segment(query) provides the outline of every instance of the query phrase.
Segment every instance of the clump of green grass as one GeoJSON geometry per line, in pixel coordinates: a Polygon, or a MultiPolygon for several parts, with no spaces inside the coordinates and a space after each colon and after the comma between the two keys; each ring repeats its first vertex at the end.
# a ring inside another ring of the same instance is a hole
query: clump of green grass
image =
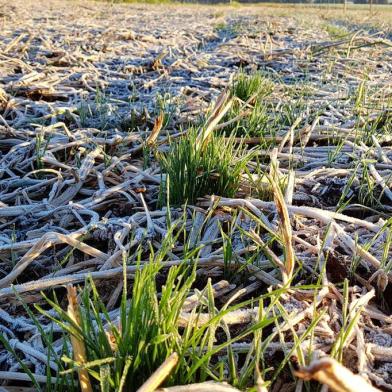
{"type": "Polygon", "coordinates": [[[37,132],[36,137],[35,143],[36,161],[36,165],[38,170],[42,169],[44,168],[43,159],[45,155],[47,149],[50,142],[50,135],[45,141],[45,134],[41,132],[37,132]]]}
{"type": "Polygon", "coordinates": [[[356,161],[352,172],[342,192],[342,194],[337,204],[337,211],[344,209],[349,203],[355,202],[367,207],[374,208],[382,208],[381,197],[382,199],[382,190],[376,182],[369,170],[368,164],[375,162],[371,159],[364,157],[356,161]]]}
{"type": "MultiPolygon", "coordinates": [[[[293,89],[288,91],[287,102],[276,104],[270,97],[274,89],[272,81],[266,78],[259,73],[248,75],[240,72],[233,85],[231,91],[233,96],[236,97],[230,110],[224,118],[221,130],[226,135],[234,133],[237,137],[258,137],[262,138],[267,135],[272,137],[283,128],[292,126],[303,114],[308,112],[305,98],[306,94],[306,88],[299,91],[293,89]]],[[[307,121],[312,121],[313,114],[307,116],[307,121]]]]}
{"type": "Polygon", "coordinates": [[[260,101],[256,102],[251,108],[244,108],[241,102],[235,101],[224,119],[225,126],[219,130],[225,135],[235,134],[238,137],[244,136],[249,137],[258,137],[263,136],[273,130],[272,121],[267,112],[267,105],[260,101]]]}
{"type": "Polygon", "coordinates": [[[350,34],[349,33],[346,28],[335,25],[335,24],[328,23],[324,25],[324,27],[326,31],[332,39],[341,39],[346,37],[350,34]]]}
{"type": "Polygon", "coordinates": [[[225,138],[212,134],[207,143],[202,147],[197,144],[197,132],[196,128],[191,128],[185,136],[171,144],[168,152],[159,156],[160,164],[165,175],[161,189],[161,195],[172,204],[194,203],[198,197],[214,194],[229,197],[234,197],[240,187],[241,175],[253,154],[246,152],[241,144],[237,145],[233,137],[225,138]]]}
{"type": "MultiPolygon", "coordinates": [[[[127,267],[124,258],[123,293],[116,310],[109,312],[92,279],[88,279],[83,289],[79,291],[80,302],[74,295],[75,308],[79,316],[76,320],[69,311],[65,311],[63,302],[53,295],[51,300],[44,296],[50,309],[46,306],[35,305],[35,309],[56,324],[44,325],[25,304],[25,309],[35,323],[47,350],[47,380],[46,387],[36,380],[26,364],[19,361],[24,372],[29,375],[37,391],[62,391],[73,392],[80,391],[76,373],[83,371],[94,391],[107,392],[136,391],[165,360],[175,352],[178,356],[178,363],[162,386],[186,384],[211,380],[231,383],[235,388],[256,390],[255,384],[268,377],[274,380],[285,367],[292,353],[300,349],[300,345],[318,323],[320,317],[316,315],[310,327],[300,336],[282,362],[271,364],[265,357],[271,342],[280,335],[280,325],[286,321],[286,315],[279,303],[281,296],[288,290],[286,286],[252,299],[233,305],[234,297],[222,305],[216,304],[212,285],[210,280],[202,291],[192,290],[197,281],[197,254],[200,248],[189,250],[182,256],[188,261],[167,269],[165,265],[169,252],[185,229],[187,221],[185,217],[172,225],[156,254],[151,247],[149,260],[142,261],[141,251],[137,251],[136,264],[127,267]],[[229,327],[224,318],[227,314],[253,306],[254,319],[241,329],[229,327]],[[77,361],[71,351],[71,342],[76,340],[85,348],[84,361],[77,361]],[[132,288],[128,293],[127,269],[132,268],[132,288]],[[197,303],[191,306],[186,302],[191,294],[198,297],[197,303]],[[58,341],[61,337],[63,350],[58,350],[58,341]],[[271,331],[274,322],[278,328],[271,331]]],[[[0,335],[0,340],[13,355],[18,355],[8,343],[7,337],[0,335]]],[[[227,254],[227,268],[232,268],[231,255],[227,254]]],[[[300,289],[316,288],[301,286],[300,289]]]]}
{"type": "Polygon", "coordinates": [[[249,101],[252,98],[256,100],[259,100],[271,94],[273,90],[273,85],[269,79],[264,76],[261,72],[256,72],[249,75],[244,72],[245,71],[240,71],[234,79],[231,87],[231,91],[234,96],[245,102],[249,101]]]}
{"type": "Polygon", "coordinates": [[[233,104],[223,120],[224,126],[219,130],[226,135],[234,134],[239,137],[243,136],[250,137],[259,137],[270,131],[273,120],[268,113],[269,108],[269,104],[265,99],[273,92],[273,83],[260,72],[247,75],[244,71],[240,71],[234,79],[230,89],[230,93],[234,99],[233,104]]]}
{"type": "Polygon", "coordinates": [[[79,116],[80,126],[85,127],[89,127],[93,126],[103,131],[107,130],[110,126],[112,121],[115,116],[115,113],[113,113],[113,109],[110,104],[109,99],[106,95],[104,91],[97,89],[94,101],[83,100],[80,104],[78,108],[77,113],[79,116]]]}
{"type": "Polygon", "coordinates": [[[367,80],[363,79],[356,90],[355,93],[353,97],[354,103],[354,107],[357,113],[361,114],[366,107],[367,103],[368,93],[367,80]]]}
{"type": "MultiPolygon", "coordinates": [[[[266,201],[272,201],[274,197],[274,194],[270,176],[262,169],[260,160],[257,156],[255,160],[252,163],[252,172],[246,168],[246,176],[247,184],[249,188],[249,192],[251,196],[266,201]]],[[[288,179],[287,175],[281,175],[276,177],[276,181],[281,191],[284,192],[287,186],[288,179]]]]}
{"type": "MultiPolygon", "coordinates": [[[[64,328],[70,335],[79,337],[86,344],[88,361],[86,366],[91,378],[96,378],[98,386],[104,382],[109,385],[108,391],[134,391],[151,375],[169,355],[174,352],[183,353],[182,339],[177,326],[177,322],[183,304],[195,277],[194,271],[188,271],[181,267],[172,268],[169,272],[166,283],[159,299],[156,283],[156,276],[161,268],[160,263],[152,262],[136,272],[131,299],[127,302],[125,289],[122,299],[118,321],[113,322],[93,283],[89,282],[87,288],[81,293],[82,303],[82,329],[71,323],[64,328]],[[105,377],[102,377],[101,368],[106,366],[105,377]]],[[[61,317],[57,321],[60,326],[68,317],[57,304],[51,303],[61,317]]],[[[78,368],[78,364],[69,358],[66,360],[74,371],[78,368]]],[[[182,366],[186,366],[186,360],[182,358],[182,366]]]]}
{"type": "MultiPolygon", "coordinates": [[[[81,370],[87,370],[89,379],[94,389],[104,392],[136,391],[170,354],[177,352],[180,357],[176,373],[168,380],[169,384],[186,378],[192,370],[194,374],[190,382],[196,378],[196,370],[208,365],[208,359],[203,360],[203,356],[209,356],[208,351],[192,352],[192,343],[198,345],[204,337],[204,332],[208,335],[212,323],[197,329],[193,323],[181,330],[178,326],[181,310],[196,278],[196,263],[191,267],[180,265],[172,268],[168,271],[165,283],[159,292],[156,280],[162,269],[162,260],[175,241],[176,237],[171,230],[165,239],[159,252],[155,254],[152,251],[148,264],[141,264],[139,254],[138,265],[129,299],[127,289],[127,278],[124,272],[124,286],[122,298],[117,313],[109,312],[92,280],[87,280],[84,289],[80,291],[80,319],[78,323],[62,307],[56,296],[53,300],[45,297],[46,301],[55,312],[56,316],[39,306],[35,306],[42,314],[56,323],[63,332],[64,346],[70,347],[71,337],[83,343],[86,350],[86,362],[78,363],[68,350],[63,351],[61,359],[55,357],[56,353],[49,351],[48,360],[55,361],[60,371],[55,376],[59,380],[50,390],[59,390],[78,391],[75,373],[81,370]],[[196,331],[200,332],[198,340],[193,338],[196,331]]],[[[38,386],[33,376],[30,372],[33,383],[38,386]]],[[[38,326],[39,320],[34,319],[38,326]]]]}
{"type": "Polygon", "coordinates": [[[168,93],[162,94],[164,95],[158,94],[156,97],[156,115],[159,115],[161,112],[164,115],[162,127],[164,129],[168,126],[173,119],[175,115],[177,105],[176,104],[174,98],[168,93]]]}
{"type": "Polygon", "coordinates": [[[239,34],[241,25],[237,23],[233,23],[221,22],[214,27],[215,32],[219,34],[229,35],[227,36],[235,37],[239,34]]]}
{"type": "MultiPolygon", "coordinates": [[[[47,389],[42,389],[26,366],[23,367],[38,390],[65,391],[71,392],[79,390],[76,372],[85,371],[93,389],[102,392],[136,391],[159,366],[175,351],[178,355],[178,364],[166,381],[165,385],[186,384],[208,380],[227,381],[240,388],[252,387],[256,382],[256,373],[260,374],[264,353],[272,337],[268,336],[261,342],[262,330],[276,321],[270,311],[284,289],[266,294],[259,299],[259,312],[253,323],[237,334],[231,335],[223,319],[226,314],[252,304],[253,299],[230,307],[228,303],[218,310],[215,303],[211,281],[200,293],[200,302],[188,314],[190,321],[184,317],[183,309],[187,297],[192,294],[192,286],[196,280],[197,262],[194,258],[197,249],[185,256],[194,261],[193,266],[182,264],[171,267],[167,273],[164,285],[160,289],[156,278],[163,273],[163,260],[177,238],[170,230],[158,253],[151,252],[150,261],[142,263],[139,256],[130,299],[128,299],[127,280],[125,272],[123,293],[118,311],[109,312],[92,280],[88,279],[83,290],[80,291],[79,319],[76,323],[69,312],[64,310],[55,296],[54,300],[44,297],[52,309],[50,313],[39,306],[35,306],[43,315],[55,322],[62,332],[64,350],[59,354],[53,348],[54,334],[45,334],[41,324],[33,315],[34,319],[48,346],[48,361],[58,365],[57,382],[51,384],[49,370],[47,389]],[[244,340],[251,341],[245,363],[239,365],[232,347],[233,343],[244,340]],[[76,339],[85,347],[85,361],[81,363],[75,360],[69,349],[71,338],[76,339]],[[222,331],[221,342],[217,344],[216,337],[218,328],[222,331]],[[263,309],[263,301],[272,298],[267,309],[263,309]],[[215,360],[219,352],[219,362],[215,360]]],[[[3,343],[7,340],[0,336],[3,343]]],[[[25,306],[31,316],[31,311],[25,306]]]]}

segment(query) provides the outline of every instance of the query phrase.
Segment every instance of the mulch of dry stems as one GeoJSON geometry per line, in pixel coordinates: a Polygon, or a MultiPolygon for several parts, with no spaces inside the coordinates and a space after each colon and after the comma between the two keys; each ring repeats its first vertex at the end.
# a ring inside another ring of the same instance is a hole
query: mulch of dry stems
{"type": "MultiPolygon", "coordinates": [[[[357,142],[358,125],[367,118],[375,118],[383,110],[380,105],[392,92],[392,51],[387,35],[359,32],[351,45],[363,47],[347,54],[348,40],[336,42],[321,28],[323,21],[315,17],[301,21],[289,16],[263,15],[261,9],[235,9],[199,7],[110,6],[98,3],[30,2],[16,0],[1,5],[0,100],[0,327],[21,356],[28,360],[36,374],[45,374],[41,353],[42,345],[31,320],[25,317],[13,291],[17,291],[28,304],[42,301],[38,291],[58,288],[69,283],[82,284],[88,273],[92,275],[105,298],[115,307],[122,271],[122,252],[132,253],[139,244],[151,244],[157,250],[166,231],[166,211],[157,209],[156,204],[161,179],[159,167],[153,159],[143,170],[142,146],[157,114],[157,95],[169,92],[175,99],[175,115],[157,140],[165,149],[168,134],[178,134],[181,126],[203,112],[224,88],[239,66],[259,67],[280,78],[286,86],[306,79],[308,88],[304,120],[298,129],[282,126],[276,139],[277,158],[281,175],[295,168],[295,180],[286,193],[292,224],[295,254],[304,266],[294,283],[315,283],[311,276],[328,254],[324,287],[317,295],[295,291],[281,298],[292,319],[292,326],[299,333],[308,327],[315,306],[329,310],[315,330],[312,351],[328,353],[341,327],[342,292],[340,282],[349,275],[349,266],[354,257],[360,257],[360,267],[350,281],[350,302],[362,300],[364,307],[345,351],[344,362],[382,388],[392,389],[392,318],[390,314],[390,274],[378,273],[386,232],[367,250],[360,246],[371,240],[390,216],[392,161],[391,135],[377,135],[373,148],[357,142]],[[336,202],[353,172],[355,160],[365,156],[371,159],[366,164],[382,198],[374,209],[350,204],[341,214],[335,213],[336,202]],[[366,73],[372,90],[372,102],[380,103],[379,107],[365,108],[365,116],[357,112],[346,94],[357,89],[366,73]],[[318,122],[307,122],[307,115],[316,108],[320,109],[318,122]],[[129,132],[131,111],[138,122],[139,132],[129,132]],[[222,22],[242,28],[238,31],[214,28],[222,22]],[[328,159],[341,141],[341,149],[333,163],[328,159]],[[374,289],[377,295],[364,295],[374,289]]],[[[220,282],[223,272],[222,240],[217,222],[231,222],[231,212],[240,206],[264,217],[270,227],[276,231],[277,221],[273,203],[250,198],[221,199],[217,211],[201,226],[203,219],[213,202],[207,198],[196,207],[188,206],[188,229],[201,230],[200,241],[208,244],[202,249],[199,275],[220,282]]],[[[247,288],[247,296],[265,292],[268,286],[281,283],[277,269],[262,263],[259,271],[252,269],[244,280],[232,282],[230,289],[247,288]]],[[[3,370],[18,371],[19,367],[12,357],[0,349],[0,365],[3,370]]],[[[271,342],[270,355],[290,348],[292,336],[284,326],[286,343],[271,342]]],[[[237,259],[240,263],[247,243],[239,240],[235,230],[233,241],[237,259]]],[[[246,229],[255,224],[240,211],[236,223],[246,229]]],[[[286,104],[291,99],[278,87],[272,98],[286,104]]],[[[181,242],[167,259],[176,262],[182,259],[181,242]]],[[[294,382],[277,381],[271,390],[290,389],[294,382]]],[[[184,210],[173,207],[170,212],[173,218],[179,217],[184,210]]]]}

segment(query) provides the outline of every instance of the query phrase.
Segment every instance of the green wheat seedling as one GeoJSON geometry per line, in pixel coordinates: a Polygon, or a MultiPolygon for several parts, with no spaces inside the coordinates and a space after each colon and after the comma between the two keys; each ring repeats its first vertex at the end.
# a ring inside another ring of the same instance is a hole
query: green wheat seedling
{"type": "Polygon", "coordinates": [[[63,343],[60,351],[54,350],[54,344],[58,339],[58,333],[55,334],[53,330],[53,326],[45,327],[42,322],[42,319],[37,317],[35,313],[26,305],[21,297],[16,293],[14,293],[40,335],[47,355],[46,364],[46,380],[44,384],[38,382],[36,379],[34,374],[19,356],[17,352],[11,347],[5,334],[0,334],[0,341],[9,353],[16,359],[24,373],[29,376],[31,382],[37,391],[42,392],[49,392],[53,391],[60,392],[78,392],[79,390],[77,381],[60,373],[67,369],[61,358],[63,355],[70,356],[71,354],[69,349],[68,338],[66,334],[61,334],[60,339],[63,339],[63,343]],[[56,364],[58,370],[53,375],[50,364],[56,364]]]}
{"type": "Polygon", "coordinates": [[[105,93],[99,89],[96,90],[95,103],[95,110],[99,120],[99,128],[104,131],[108,129],[109,123],[110,118],[109,118],[112,113],[109,104],[109,100],[105,93]]]}
{"type": "Polygon", "coordinates": [[[349,283],[347,279],[344,280],[343,289],[342,316],[341,321],[341,328],[334,344],[332,347],[330,355],[333,358],[341,362],[343,361],[345,347],[350,343],[350,340],[354,332],[354,329],[358,323],[363,307],[360,303],[355,301],[353,303],[350,299],[349,288],[349,283]]]}
{"type": "MultiPolygon", "coordinates": [[[[358,127],[358,132],[357,143],[362,142],[371,147],[374,147],[374,139],[386,137],[392,135],[392,112],[387,109],[381,111],[376,118],[371,118],[368,116],[362,116],[364,123],[358,127]]],[[[386,107],[391,106],[390,100],[386,100],[386,107]]]]}
{"type": "Polygon", "coordinates": [[[385,272],[386,273],[390,273],[392,270],[392,258],[390,258],[390,252],[392,241],[392,227],[391,220],[390,220],[386,223],[388,223],[386,230],[387,232],[386,237],[386,241],[384,242],[382,255],[381,262],[381,266],[380,266],[385,272]]]}
{"type": "MultiPolygon", "coordinates": [[[[361,256],[355,253],[354,253],[351,258],[348,274],[349,278],[352,279],[354,278],[361,263],[361,256]]],[[[356,248],[359,244],[358,235],[355,235],[354,240],[354,241],[356,248]]]]}
{"type": "Polygon", "coordinates": [[[357,113],[360,114],[362,113],[364,109],[367,102],[368,89],[367,85],[368,81],[366,77],[365,79],[362,80],[358,86],[358,87],[354,93],[353,99],[354,103],[354,107],[357,113]]]}
{"type": "Polygon", "coordinates": [[[93,113],[91,107],[86,100],[82,100],[78,107],[77,112],[77,113],[79,117],[80,126],[85,127],[89,125],[89,119],[93,117],[93,113]]]}
{"type": "MultiPolygon", "coordinates": [[[[253,173],[246,167],[244,176],[247,182],[250,189],[249,192],[251,195],[261,200],[268,201],[274,200],[273,199],[274,194],[270,179],[267,173],[261,168],[260,164],[259,157],[256,157],[252,163],[257,162],[253,166],[253,173]]],[[[287,186],[288,176],[280,174],[276,181],[278,185],[282,192],[284,192],[287,186]]]]}
{"type": "Polygon", "coordinates": [[[97,88],[94,100],[91,104],[88,100],[82,100],[78,107],[77,111],[79,118],[80,126],[84,127],[88,127],[93,125],[103,131],[107,130],[110,124],[111,117],[116,115],[116,113],[113,113],[111,108],[109,104],[109,99],[107,95],[101,90],[97,88]]]}
{"type": "Polygon", "coordinates": [[[35,143],[35,151],[36,159],[37,169],[40,170],[44,168],[43,157],[44,157],[50,142],[50,138],[49,136],[46,140],[44,134],[45,133],[40,132],[36,134],[35,143]]]}
{"type": "Polygon", "coordinates": [[[261,237],[255,230],[251,230],[247,235],[260,249],[271,263],[279,269],[282,279],[284,285],[290,286],[294,275],[294,273],[296,258],[292,242],[292,231],[290,219],[285,200],[276,180],[271,178],[271,184],[273,189],[274,199],[279,220],[279,228],[277,232],[275,232],[259,218],[251,214],[253,220],[258,224],[260,228],[266,231],[269,235],[269,241],[267,242],[261,238],[261,237]],[[274,241],[281,248],[283,255],[283,260],[277,256],[270,246],[274,241]]]}
{"type": "Polygon", "coordinates": [[[367,160],[365,159],[361,161],[362,171],[361,169],[360,183],[358,189],[358,199],[360,203],[366,206],[373,207],[378,207],[381,205],[380,201],[382,194],[377,190],[378,186],[372,175],[369,173],[368,163],[373,163],[373,160],[367,160]]]}
{"type": "MultiPolygon", "coordinates": [[[[219,128],[220,132],[225,135],[230,135],[235,134],[236,137],[262,137],[265,135],[274,135],[277,128],[274,123],[274,117],[267,113],[269,110],[273,111],[273,110],[268,103],[261,99],[256,101],[253,105],[243,105],[240,101],[235,101],[223,121],[222,127],[219,128]]],[[[269,144],[265,142],[266,146],[269,144]]]]}
{"type": "Polygon", "coordinates": [[[348,36],[350,33],[346,28],[342,27],[336,25],[331,23],[328,23],[324,25],[324,28],[331,38],[336,39],[342,39],[348,36]]]}
{"type": "Polygon", "coordinates": [[[256,72],[249,75],[242,70],[234,77],[231,88],[231,92],[234,97],[236,97],[242,101],[250,103],[249,100],[259,100],[271,94],[273,90],[273,84],[269,79],[265,78],[261,72],[256,72]]]}
{"type": "Polygon", "coordinates": [[[295,88],[284,88],[288,96],[289,102],[280,102],[276,103],[273,99],[272,94],[274,90],[274,84],[270,79],[266,79],[262,74],[258,73],[248,75],[242,72],[235,77],[230,91],[235,98],[231,108],[225,117],[222,124],[219,129],[225,134],[234,134],[238,137],[259,137],[261,145],[266,148],[273,143],[273,137],[285,127],[290,127],[296,122],[299,117],[306,117],[308,122],[312,122],[323,108],[316,110],[310,110],[309,105],[306,100],[309,88],[306,85],[295,88]],[[263,136],[268,136],[268,139],[263,140],[263,136]]]}
{"type": "MultiPolygon", "coordinates": [[[[373,254],[377,253],[381,255],[380,263],[380,267],[378,271],[382,271],[386,274],[390,272],[392,268],[392,264],[389,253],[392,241],[392,218],[389,218],[384,224],[381,228],[370,240],[360,246],[364,249],[364,250],[373,254]],[[386,239],[382,241],[379,240],[383,237],[386,239]]],[[[356,245],[358,242],[358,238],[356,238],[356,245]]]]}
{"type": "MultiPolygon", "coordinates": [[[[132,289],[128,292],[126,261],[124,257],[123,292],[118,310],[109,312],[92,279],[87,279],[84,287],[79,293],[80,302],[78,306],[80,316],[77,323],[63,307],[55,294],[50,298],[42,294],[50,308],[35,305],[35,309],[56,325],[56,340],[60,335],[63,342],[63,350],[54,350],[54,334],[46,329],[27,306],[23,305],[42,336],[48,354],[48,363],[54,362],[59,369],[53,375],[47,366],[47,386],[41,387],[28,367],[20,360],[23,371],[30,376],[33,384],[38,391],[79,391],[76,373],[86,371],[94,390],[105,392],[136,391],[171,353],[176,352],[179,358],[178,365],[165,383],[169,386],[211,380],[229,382],[243,389],[255,385],[257,372],[265,374],[264,355],[272,338],[268,336],[261,341],[263,329],[276,322],[272,311],[280,297],[288,289],[282,288],[253,299],[233,305],[234,297],[219,308],[215,302],[211,281],[198,295],[199,304],[192,309],[186,318],[183,311],[185,301],[194,292],[192,288],[196,281],[197,257],[198,248],[183,256],[192,263],[184,263],[165,271],[163,262],[181,234],[183,218],[178,224],[173,223],[158,252],[150,251],[149,261],[142,261],[138,252],[137,269],[133,277],[132,289]],[[226,314],[255,305],[260,305],[257,317],[244,329],[233,336],[223,320],[226,314]],[[233,344],[250,340],[250,348],[245,362],[239,362],[234,353],[233,344]],[[77,362],[70,351],[71,341],[77,339],[85,348],[85,361],[77,362]],[[222,329],[226,338],[217,343],[217,331],[222,329]],[[156,278],[165,273],[164,284],[158,286],[156,278]],[[263,303],[270,304],[263,310],[263,303]]],[[[11,354],[17,356],[6,340],[1,338],[3,344],[11,354]]]]}
{"type": "Polygon", "coordinates": [[[183,138],[171,143],[168,153],[160,154],[159,159],[161,167],[165,175],[161,189],[161,195],[172,204],[194,203],[198,197],[215,194],[221,196],[233,197],[239,189],[241,182],[241,176],[253,153],[246,152],[241,144],[237,145],[233,137],[228,138],[212,135],[204,148],[199,147],[197,143],[198,131],[192,127],[183,138]]]}
{"type": "MultiPolygon", "coordinates": [[[[294,342],[292,348],[284,350],[284,358],[276,369],[272,378],[272,382],[277,379],[277,378],[280,373],[293,357],[295,357],[299,364],[303,366],[306,364],[307,356],[301,346],[306,340],[311,340],[315,329],[325,314],[327,310],[317,311],[314,307],[312,321],[299,337],[294,327],[290,327],[294,342]]],[[[275,319],[276,328],[274,332],[278,335],[283,346],[285,345],[285,336],[280,330],[281,324],[278,322],[282,319],[284,320],[284,324],[290,326],[292,323],[289,315],[286,310],[278,300],[274,311],[280,316],[275,319]]],[[[292,366],[290,365],[291,371],[294,373],[292,366]]]]}
{"type": "MultiPolygon", "coordinates": [[[[270,343],[278,333],[264,335],[263,330],[275,322],[284,322],[286,317],[278,305],[281,295],[288,291],[285,287],[260,296],[257,301],[253,299],[233,305],[235,295],[219,309],[215,302],[211,281],[198,293],[199,305],[193,308],[186,319],[182,310],[186,300],[193,292],[192,287],[196,280],[197,259],[192,265],[183,264],[170,268],[165,274],[167,279],[158,291],[157,277],[164,272],[162,261],[177,238],[170,232],[158,253],[151,252],[150,260],[144,263],[139,259],[131,291],[128,293],[127,277],[124,264],[124,288],[118,311],[109,313],[92,279],[87,279],[85,286],[80,292],[80,322],[76,323],[64,309],[54,294],[52,299],[43,296],[52,309],[50,313],[39,305],[35,306],[45,317],[53,321],[61,331],[64,349],[59,353],[53,349],[53,333],[47,332],[25,304],[25,308],[38,327],[48,352],[48,361],[55,361],[59,368],[54,381],[49,371],[47,387],[41,387],[25,364],[21,363],[22,369],[31,376],[32,382],[38,391],[78,391],[76,372],[83,370],[87,372],[94,390],[104,392],[136,391],[169,355],[176,351],[179,358],[178,365],[165,382],[167,386],[212,380],[229,382],[238,388],[245,389],[255,385],[259,374],[265,375],[271,369],[264,358],[270,343]],[[258,304],[257,318],[234,336],[223,320],[226,314],[255,305],[258,304]],[[86,360],[82,363],[74,360],[69,349],[71,337],[81,341],[86,349],[86,360]],[[243,361],[236,356],[234,347],[237,342],[249,342],[249,348],[243,361]],[[217,345],[217,330],[222,331],[225,338],[220,338],[217,345]]],[[[274,376],[283,370],[289,358],[318,322],[317,316],[307,332],[301,336],[285,360],[276,370],[274,376]]],[[[5,343],[6,348],[15,355],[10,346],[5,343]]],[[[297,289],[315,289],[303,286],[297,289]]],[[[187,255],[191,261],[194,253],[187,255]]]]}
{"type": "Polygon", "coordinates": [[[162,130],[163,129],[165,129],[170,123],[173,119],[175,115],[176,111],[176,105],[173,98],[170,93],[167,93],[163,94],[158,94],[156,97],[156,114],[157,116],[163,114],[162,130]]]}
{"type": "Polygon", "coordinates": [[[340,139],[342,140],[337,140],[337,142],[336,146],[333,150],[329,151],[328,152],[328,161],[329,165],[331,165],[335,162],[336,162],[339,157],[341,154],[343,147],[344,149],[345,143],[345,139],[340,139]]]}
{"type": "Polygon", "coordinates": [[[365,158],[357,159],[357,160],[353,169],[344,187],[340,198],[337,204],[337,211],[341,211],[355,198],[361,205],[372,208],[382,208],[381,202],[382,192],[378,189],[379,187],[370,172],[368,166],[369,163],[374,163],[374,160],[370,160],[365,158]]]}
{"type": "MultiPolygon", "coordinates": [[[[201,294],[202,300],[200,306],[191,313],[191,322],[183,328],[177,327],[182,316],[181,310],[195,280],[197,267],[190,268],[182,265],[170,269],[160,295],[155,284],[157,275],[161,270],[161,264],[151,260],[148,264],[140,265],[140,270],[136,273],[130,301],[126,299],[126,288],[121,302],[119,316],[116,320],[112,320],[92,280],[87,280],[85,289],[80,292],[81,325],[76,325],[56,300],[45,299],[58,314],[55,318],[41,308],[37,307],[43,314],[50,318],[62,328],[66,337],[74,336],[85,344],[88,360],[83,364],[76,361],[68,354],[63,355],[62,362],[69,368],[59,375],[69,382],[74,382],[76,370],[87,369],[92,384],[100,391],[135,391],[172,352],[178,352],[179,362],[175,370],[166,382],[166,385],[189,383],[208,380],[227,381],[245,386],[251,386],[254,381],[255,362],[248,361],[239,380],[238,371],[234,371],[231,345],[252,336],[256,339],[263,329],[275,321],[268,309],[259,313],[259,317],[242,332],[234,337],[230,335],[222,320],[226,314],[251,304],[252,300],[232,306],[225,306],[219,310],[215,306],[211,282],[207,284],[206,288],[201,294]],[[228,354],[227,361],[222,364],[232,369],[229,373],[218,371],[214,357],[225,350],[228,354]],[[219,327],[226,330],[227,339],[216,347],[216,333],[219,327]],[[209,320],[200,324],[199,320],[202,314],[208,314],[209,320]]],[[[258,349],[257,357],[261,360],[264,354],[265,346],[261,349],[257,342],[253,341],[253,350],[258,349]]],[[[266,298],[273,294],[279,296],[282,290],[278,294],[274,292],[265,296],[266,298]]]]}
{"type": "Polygon", "coordinates": [[[214,28],[215,32],[219,34],[227,35],[228,36],[235,37],[240,34],[241,28],[241,24],[237,23],[233,23],[221,22],[217,24],[216,24],[214,28]]]}
{"type": "MultiPolygon", "coordinates": [[[[48,302],[60,317],[53,320],[70,336],[74,336],[85,343],[87,351],[87,362],[83,365],[74,361],[71,357],[62,357],[70,367],[69,371],[73,373],[82,367],[88,370],[91,380],[97,385],[107,383],[110,391],[136,390],[157,367],[174,351],[181,354],[183,349],[181,336],[177,326],[177,322],[181,308],[195,278],[195,270],[190,270],[181,266],[170,269],[166,282],[159,297],[155,281],[161,265],[156,260],[148,263],[136,273],[130,300],[126,300],[126,293],[124,289],[118,320],[112,320],[93,282],[88,280],[85,288],[81,293],[81,327],[74,324],[66,312],[62,310],[58,303],[47,298],[48,302]],[[105,377],[103,381],[102,372],[103,365],[105,377]]],[[[43,313],[50,317],[48,313],[40,309],[43,313]]]]}

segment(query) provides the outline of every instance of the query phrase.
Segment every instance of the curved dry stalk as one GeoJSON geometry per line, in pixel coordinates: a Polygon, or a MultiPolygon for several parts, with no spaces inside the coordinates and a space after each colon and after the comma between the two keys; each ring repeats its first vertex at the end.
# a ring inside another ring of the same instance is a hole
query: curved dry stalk
{"type": "Polygon", "coordinates": [[[209,381],[202,383],[196,384],[192,384],[180,386],[176,386],[158,389],[157,392],[239,392],[239,390],[225,383],[220,383],[209,381]]]}
{"type": "Polygon", "coordinates": [[[137,392],[151,392],[155,391],[170,374],[177,364],[179,359],[178,354],[174,352],[174,353],[169,356],[162,364],[148,379],[140,388],[138,388],[137,392]]]}
{"type": "Polygon", "coordinates": [[[36,258],[46,250],[54,245],[65,243],[93,257],[96,257],[104,262],[108,256],[104,253],[95,248],[80,241],[76,238],[80,238],[84,234],[82,230],[69,235],[62,234],[53,232],[47,233],[23,256],[10,273],[0,280],[0,289],[4,288],[14,281],[36,258]]]}
{"type": "MultiPolygon", "coordinates": [[[[77,297],[76,288],[68,284],[67,289],[68,308],[67,313],[69,317],[72,321],[78,328],[82,328],[81,324],[81,320],[79,307],[77,297]]],[[[70,338],[73,350],[73,356],[75,361],[83,366],[84,364],[88,362],[87,358],[86,349],[84,342],[78,338],[71,334],[70,338]]],[[[88,370],[84,368],[80,368],[78,371],[80,386],[82,392],[91,392],[93,391],[91,383],[88,372],[88,370]]]]}
{"type": "Polygon", "coordinates": [[[334,392],[380,392],[380,389],[375,388],[359,375],[355,375],[348,369],[335,360],[327,357],[312,361],[310,365],[295,372],[295,375],[305,380],[309,380],[313,379],[329,387],[334,392]]]}
{"type": "Polygon", "coordinates": [[[277,169],[272,162],[270,167],[274,167],[271,182],[274,194],[274,199],[277,211],[279,218],[279,224],[280,232],[282,240],[282,244],[284,251],[284,263],[282,271],[281,269],[283,282],[286,286],[290,282],[293,274],[295,263],[295,252],[294,254],[291,224],[287,206],[283,195],[278,182],[277,169]]]}

